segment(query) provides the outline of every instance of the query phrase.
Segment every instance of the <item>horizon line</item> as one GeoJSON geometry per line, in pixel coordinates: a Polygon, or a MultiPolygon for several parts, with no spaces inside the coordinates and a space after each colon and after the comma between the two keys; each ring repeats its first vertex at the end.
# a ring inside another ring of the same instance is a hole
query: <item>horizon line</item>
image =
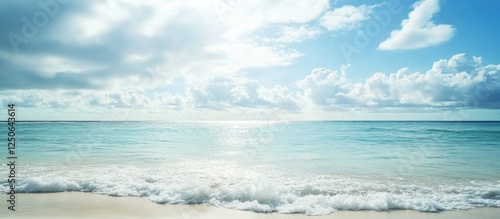
{"type": "MultiPolygon", "coordinates": [[[[262,119],[254,120],[17,120],[14,122],[21,122],[19,123],[28,122],[255,122],[276,121],[299,122],[500,122],[500,120],[285,120],[277,120],[269,119],[271,120],[262,119]]],[[[2,121],[3,122],[8,123],[7,119],[2,121]]]]}

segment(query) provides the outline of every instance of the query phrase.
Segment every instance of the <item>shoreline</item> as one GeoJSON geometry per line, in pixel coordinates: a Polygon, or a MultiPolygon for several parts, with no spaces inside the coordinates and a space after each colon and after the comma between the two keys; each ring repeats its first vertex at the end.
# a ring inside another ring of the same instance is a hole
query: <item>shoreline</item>
{"type": "Polygon", "coordinates": [[[298,214],[260,213],[230,209],[220,207],[205,205],[191,205],[157,204],[145,198],[137,197],[115,197],[99,194],[79,192],[61,192],[59,193],[20,193],[16,194],[16,211],[14,212],[7,210],[7,206],[3,203],[1,211],[0,218],[51,218],[55,217],[74,218],[171,218],[227,218],[250,219],[282,219],[286,218],[299,219],[345,219],[349,218],[358,219],[364,218],[383,219],[391,219],[400,218],[415,219],[420,218],[443,219],[460,218],[464,219],[473,218],[491,219],[496,218],[500,215],[500,208],[486,207],[467,210],[462,210],[446,211],[435,213],[431,213],[408,210],[382,211],[338,211],[329,215],[313,216],[298,214]]]}

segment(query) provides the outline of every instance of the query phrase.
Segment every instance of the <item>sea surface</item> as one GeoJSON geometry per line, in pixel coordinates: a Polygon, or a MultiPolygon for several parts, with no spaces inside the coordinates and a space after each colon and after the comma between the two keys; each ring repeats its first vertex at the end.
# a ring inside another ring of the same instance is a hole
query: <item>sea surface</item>
{"type": "MultiPolygon", "coordinates": [[[[30,193],[76,191],[89,192],[115,196],[139,196],[157,203],[188,204],[205,204],[229,208],[259,212],[298,213],[312,215],[322,215],[341,210],[365,210],[388,211],[402,209],[430,212],[487,207],[500,207],[500,122],[342,122],[236,121],[232,122],[22,122],[16,124],[17,191],[30,193]]],[[[7,175],[6,142],[1,152],[2,176],[7,175]]],[[[0,191],[8,191],[7,177],[0,177],[0,191]]],[[[7,128],[0,130],[0,136],[7,138],[7,128]]]]}

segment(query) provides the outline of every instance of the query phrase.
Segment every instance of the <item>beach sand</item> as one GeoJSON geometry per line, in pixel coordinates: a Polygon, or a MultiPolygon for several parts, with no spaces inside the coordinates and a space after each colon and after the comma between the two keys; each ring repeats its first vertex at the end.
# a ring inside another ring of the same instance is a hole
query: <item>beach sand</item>
{"type": "Polygon", "coordinates": [[[368,218],[375,219],[388,219],[403,218],[407,219],[428,218],[442,219],[453,218],[467,219],[468,218],[495,219],[500,217],[500,208],[481,208],[464,211],[448,211],[437,213],[425,213],[407,210],[386,212],[362,211],[343,211],[335,212],[329,215],[321,216],[310,216],[299,214],[256,213],[252,212],[235,210],[218,207],[202,205],[174,205],[168,204],[164,205],[154,203],[145,198],[135,197],[112,197],[104,195],[76,192],[65,192],[61,193],[17,194],[16,201],[16,212],[8,211],[5,203],[1,205],[0,218],[52,218],[56,217],[65,218],[177,218],[185,219],[190,218],[211,218],[215,219],[226,218],[249,219],[282,219],[286,218],[299,219],[345,219],[349,218],[354,219],[368,218]]]}

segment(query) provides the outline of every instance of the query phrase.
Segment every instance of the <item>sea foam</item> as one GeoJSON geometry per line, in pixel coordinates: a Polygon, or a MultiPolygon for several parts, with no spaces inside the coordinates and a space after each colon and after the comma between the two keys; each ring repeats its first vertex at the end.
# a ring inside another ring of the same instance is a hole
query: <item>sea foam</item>
{"type": "MultiPolygon", "coordinates": [[[[140,196],[160,204],[206,204],[235,209],[260,212],[297,213],[312,215],[323,215],[342,210],[366,210],[385,211],[404,209],[428,212],[434,212],[446,210],[467,209],[478,207],[500,207],[500,183],[496,181],[464,181],[433,179],[433,183],[425,183],[408,179],[375,179],[361,176],[357,177],[337,175],[298,175],[276,169],[243,166],[236,163],[214,162],[196,162],[192,161],[176,166],[167,166],[153,169],[128,166],[104,166],[100,165],[90,166],[77,170],[72,167],[65,167],[55,171],[50,167],[24,168],[26,175],[35,177],[20,178],[16,188],[18,193],[57,192],[74,191],[89,192],[114,196],[140,196]]],[[[7,191],[7,181],[1,181],[0,190],[7,191]]]]}

